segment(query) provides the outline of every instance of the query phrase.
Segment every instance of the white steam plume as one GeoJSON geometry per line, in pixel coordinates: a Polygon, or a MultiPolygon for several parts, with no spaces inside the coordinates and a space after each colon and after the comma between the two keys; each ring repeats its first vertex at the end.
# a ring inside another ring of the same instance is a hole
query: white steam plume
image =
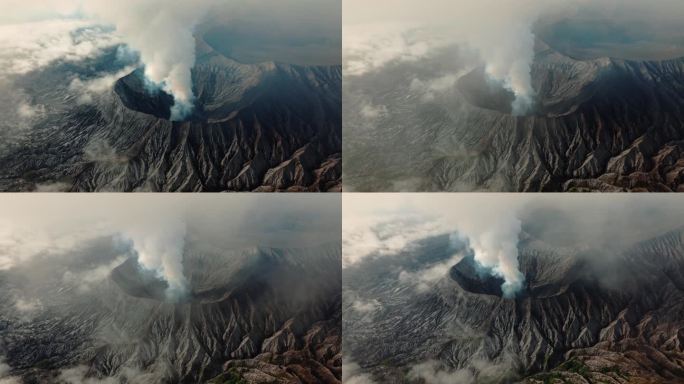
{"type": "Polygon", "coordinates": [[[179,218],[166,218],[166,220],[144,220],[138,225],[124,231],[124,237],[132,242],[132,246],[137,256],[139,264],[144,268],[155,273],[169,284],[166,292],[169,299],[178,299],[187,293],[187,281],[184,275],[182,263],[186,232],[186,224],[179,218]]]}
{"type": "Polygon", "coordinates": [[[524,114],[532,105],[535,95],[531,80],[531,66],[534,56],[534,48],[535,38],[532,32],[532,25],[539,16],[543,7],[549,7],[555,1],[522,0],[514,2],[485,0],[477,3],[473,8],[474,16],[479,17],[479,25],[471,24],[463,31],[467,43],[478,51],[486,66],[485,70],[488,76],[503,83],[504,87],[514,93],[515,99],[512,104],[513,114],[524,114]]]}
{"type": "MultiPolygon", "coordinates": [[[[528,202],[528,198],[507,198],[500,195],[484,196],[461,194],[456,198],[447,194],[438,194],[427,197],[412,194],[392,195],[381,194],[376,196],[352,195],[343,197],[344,216],[343,227],[343,265],[347,267],[370,255],[382,255],[383,251],[398,252],[411,246],[411,242],[417,239],[446,233],[457,234],[467,240],[474,253],[475,260],[492,274],[501,277],[504,281],[501,288],[505,297],[514,297],[524,284],[525,276],[519,271],[518,250],[518,243],[521,230],[521,222],[518,217],[520,209],[528,202]],[[407,221],[402,228],[391,226],[392,236],[383,236],[382,239],[372,235],[388,225],[381,220],[388,220],[400,224],[394,219],[397,215],[412,216],[418,213],[423,215],[424,219],[409,229],[407,221]],[[361,223],[382,223],[364,228],[361,223]],[[415,231],[416,226],[424,230],[415,231]],[[358,232],[367,233],[363,237],[358,232]],[[394,246],[389,248],[387,242],[394,246]]],[[[449,270],[443,265],[437,265],[434,270],[423,271],[422,281],[426,278],[435,279],[434,275],[449,270]]]]}
{"type": "Polygon", "coordinates": [[[467,237],[475,259],[480,265],[491,271],[491,273],[504,279],[501,289],[505,297],[514,297],[518,291],[522,288],[525,278],[519,269],[518,254],[518,242],[521,229],[521,223],[515,210],[503,209],[495,204],[492,210],[491,205],[481,206],[456,213],[453,217],[448,217],[446,221],[453,221],[459,233],[467,237]]]}
{"type": "Polygon", "coordinates": [[[191,71],[195,64],[195,46],[194,29],[214,1],[210,0],[197,0],[193,1],[179,0],[123,0],[114,2],[106,0],[93,0],[82,3],[85,12],[115,26],[117,32],[128,46],[139,53],[143,64],[146,78],[163,89],[174,97],[174,104],[171,111],[171,120],[181,120],[192,111],[195,97],[192,86],[191,71]]]}
{"type": "MultiPolygon", "coordinates": [[[[382,52],[391,57],[370,61],[364,64],[385,63],[410,57],[415,60],[415,55],[408,57],[399,45],[391,51],[377,47],[371,42],[358,40],[369,40],[384,41],[376,36],[365,34],[369,29],[357,28],[361,25],[383,23],[405,23],[406,27],[432,30],[433,34],[422,32],[422,36],[429,36],[433,48],[454,43],[474,49],[484,64],[489,77],[514,93],[515,97],[512,107],[515,114],[525,113],[533,103],[535,94],[531,81],[531,66],[534,55],[535,38],[532,31],[533,25],[542,14],[567,12],[573,2],[563,2],[556,0],[431,0],[426,3],[409,0],[376,0],[372,4],[361,0],[347,0],[344,4],[345,41],[353,42],[351,46],[344,46],[345,52],[355,60],[344,64],[355,69],[353,73],[364,73],[363,60],[358,61],[359,47],[368,48],[368,52],[361,53],[370,57],[382,52]],[[354,36],[359,33],[366,36],[354,36]]],[[[431,52],[422,52],[422,56],[428,56],[431,52]]],[[[406,47],[418,45],[414,42],[406,47]]]]}

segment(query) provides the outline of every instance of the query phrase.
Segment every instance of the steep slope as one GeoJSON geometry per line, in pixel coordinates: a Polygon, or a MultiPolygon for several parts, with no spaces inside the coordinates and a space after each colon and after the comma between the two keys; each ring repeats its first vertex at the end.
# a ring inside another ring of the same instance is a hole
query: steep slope
{"type": "MultiPolygon", "coordinates": [[[[73,94],[63,80],[84,70],[63,63],[17,80],[37,102],[49,107],[47,116],[32,128],[23,141],[0,155],[0,190],[16,191],[50,188],[71,191],[322,191],[339,190],[341,174],[341,68],[337,66],[300,66],[276,63],[242,64],[220,55],[198,40],[198,56],[193,75],[197,109],[184,121],[169,121],[171,98],[160,90],[150,90],[141,77],[139,70],[117,81],[110,91],[95,95],[73,94]]],[[[94,67],[93,63],[84,63],[83,68],[94,67]]]]}
{"type": "Polygon", "coordinates": [[[0,282],[8,294],[2,295],[4,312],[0,316],[1,351],[15,374],[22,377],[26,383],[51,382],[65,370],[77,366],[85,367],[87,377],[112,377],[119,381],[155,383],[201,383],[214,379],[225,370],[249,382],[264,382],[263,378],[278,372],[279,382],[338,383],[341,377],[340,334],[340,291],[339,244],[307,249],[282,249],[260,248],[231,251],[218,251],[204,246],[187,248],[183,264],[189,287],[187,295],[180,298],[165,295],[165,283],[139,267],[135,259],[127,259],[114,269],[103,283],[83,289],[78,282],[61,278],[58,266],[49,278],[41,278],[40,286],[31,285],[32,295],[41,298],[43,305],[29,320],[13,309],[11,292],[28,290],[23,271],[0,275],[0,282]]]}
{"type": "MultiPolygon", "coordinates": [[[[520,191],[570,191],[581,190],[604,191],[681,191],[684,187],[684,161],[681,156],[684,144],[684,59],[656,61],[635,61],[604,58],[588,60],[577,60],[559,53],[539,42],[532,70],[533,86],[537,93],[537,104],[524,116],[511,115],[510,102],[513,96],[484,79],[482,69],[476,69],[462,77],[445,93],[421,94],[411,82],[397,79],[423,79],[433,67],[436,74],[444,74],[444,68],[432,62],[409,63],[385,69],[387,73],[368,75],[345,83],[345,115],[344,140],[346,184],[353,190],[372,190],[458,191],[463,190],[520,191]],[[386,107],[387,114],[370,118],[359,113],[368,103],[386,107]]],[[[436,60],[453,60],[449,55],[436,60]]]]}
{"type": "Polygon", "coordinates": [[[507,299],[491,288],[493,282],[468,265],[473,262],[468,256],[452,267],[449,278],[443,278],[427,289],[416,289],[415,282],[397,277],[400,271],[414,271],[418,262],[427,265],[449,256],[447,237],[425,240],[418,249],[384,265],[368,263],[345,271],[344,342],[345,354],[373,375],[378,382],[419,383],[418,378],[412,374],[421,363],[436,361],[435,369],[451,377],[468,377],[475,382],[513,382],[530,375],[529,383],[566,377],[571,382],[608,382],[612,383],[675,382],[684,380],[684,350],[681,343],[684,300],[681,271],[684,266],[684,233],[677,231],[636,245],[630,249],[610,254],[593,251],[554,250],[535,241],[525,241],[520,248],[520,267],[526,278],[526,285],[515,299],[507,299]],[[354,309],[353,300],[377,300],[374,311],[364,312],[354,309]]]}

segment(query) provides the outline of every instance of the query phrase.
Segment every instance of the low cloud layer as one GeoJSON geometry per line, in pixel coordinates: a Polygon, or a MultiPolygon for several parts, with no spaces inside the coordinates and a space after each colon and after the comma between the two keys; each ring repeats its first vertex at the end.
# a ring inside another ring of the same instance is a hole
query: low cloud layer
{"type": "Polygon", "coordinates": [[[359,365],[350,359],[345,357],[343,362],[342,371],[342,384],[375,384],[375,381],[371,378],[370,374],[364,373],[359,365]]]}
{"type": "Polygon", "coordinates": [[[407,376],[412,379],[419,379],[423,380],[427,383],[434,384],[449,384],[454,383],[469,384],[475,382],[475,377],[468,369],[460,370],[450,370],[443,368],[441,363],[437,361],[432,360],[415,365],[411,368],[407,376]]]}
{"type": "Polygon", "coordinates": [[[430,384],[449,384],[453,383],[466,384],[472,384],[484,382],[506,382],[511,379],[508,377],[515,368],[515,357],[507,354],[505,354],[496,361],[491,361],[479,359],[472,360],[467,368],[457,369],[446,367],[441,362],[434,360],[429,360],[412,366],[408,374],[409,378],[414,379],[421,379],[430,384]]]}
{"type": "Polygon", "coordinates": [[[9,364],[7,364],[5,357],[0,355],[0,384],[21,384],[23,381],[18,377],[10,375],[11,368],[9,364]]]}
{"type": "MultiPolygon", "coordinates": [[[[417,241],[434,236],[448,234],[468,243],[478,264],[505,280],[502,289],[505,295],[511,297],[524,285],[525,277],[519,270],[518,245],[525,229],[537,239],[553,246],[583,248],[620,249],[682,227],[680,219],[684,213],[684,208],[677,196],[647,195],[612,196],[604,195],[550,195],[538,196],[495,194],[480,195],[468,194],[346,194],[343,198],[343,257],[345,269],[370,258],[389,257],[414,249],[417,241]]],[[[450,268],[461,258],[455,253],[452,258],[436,265],[425,266],[421,271],[405,272],[400,276],[416,284],[419,289],[429,289],[431,283],[445,276],[450,268]]]]}
{"type": "Polygon", "coordinates": [[[623,22],[627,25],[675,25],[684,10],[682,2],[674,0],[660,0],[655,2],[604,0],[467,0],[463,1],[435,0],[420,2],[409,0],[378,0],[371,3],[361,0],[349,0],[344,2],[344,63],[346,76],[355,76],[378,70],[391,63],[406,61],[415,61],[429,57],[442,47],[455,44],[471,50],[478,56],[490,78],[513,92],[516,97],[512,105],[514,113],[524,113],[534,102],[535,93],[531,79],[531,65],[534,57],[535,35],[535,24],[541,20],[556,19],[579,16],[623,22]]]}
{"type": "Polygon", "coordinates": [[[147,79],[156,84],[173,96],[175,101],[172,111],[171,120],[180,120],[192,111],[195,96],[193,92],[191,71],[195,64],[195,40],[193,33],[196,26],[217,0],[184,1],[150,0],[142,1],[134,0],[116,1],[94,0],[82,3],[84,13],[93,15],[96,19],[115,26],[116,32],[129,47],[139,53],[147,79]]]}
{"type": "Polygon", "coordinates": [[[168,283],[167,295],[172,299],[184,296],[188,288],[182,265],[184,251],[185,247],[186,225],[181,217],[166,217],[163,225],[153,218],[146,218],[124,231],[123,236],[130,241],[140,265],[144,268],[154,272],[168,283]]]}
{"type": "MultiPolygon", "coordinates": [[[[25,74],[45,67],[55,62],[77,61],[98,56],[105,49],[122,44],[138,55],[146,77],[151,86],[163,89],[174,97],[171,120],[184,119],[194,108],[195,96],[192,81],[192,70],[196,62],[196,31],[204,21],[247,28],[253,24],[260,24],[256,31],[264,30],[263,25],[279,28],[279,46],[288,43],[288,38],[295,42],[294,47],[312,36],[329,39],[331,31],[339,33],[339,4],[336,0],[313,1],[309,0],[261,1],[227,0],[124,0],[113,2],[105,0],[28,0],[24,1],[7,0],[2,7],[9,11],[0,16],[0,64],[3,68],[3,75],[25,74]],[[337,21],[338,27],[330,27],[332,20],[337,21]]],[[[252,49],[256,51],[269,47],[260,47],[258,38],[252,49]]]]}
{"type": "MultiPolygon", "coordinates": [[[[505,280],[502,289],[506,295],[513,296],[523,284],[524,278],[518,268],[518,252],[517,245],[521,226],[516,214],[520,203],[507,199],[502,200],[471,198],[469,204],[459,204],[458,198],[451,202],[443,194],[439,199],[425,198],[418,195],[399,196],[389,195],[386,200],[378,201],[370,196],[366,202],[364,195],[355,195],[345,199],[345,212],[343,224],[343,255],[344,265],[348,266],[368,256],[392,255],[410,248],[414,242],[428,237],[446,233],[464,237],[474,252],[474,256],[477,262],[505,280]],[[383,216],[370,206],[378,202],[377,209],[388,209],[383,216]],[[403,215],[414,218],[410,220],[402,220],[403,215]],[[360,207],[370,208],[361,212],[357,211],[360,207]],[[347,213],[352,210],[359,213],[347,213]]],[[[444,275],[450,266],[445,264],[435,266],[411,278],[418,281],[422,285],[444,275]]]]}
{"type": "Polygon", "coordinates": [[[118,44],[122,41],[108,29],[101,28],[88,21],[75,19],[56,19],[52,20],[27,22],[27,23],[0,25],[0,65],[3,69],[0,79],[7,76],[24,74],[43,68],[56,61],[78,61],[101,54],[104,49],[118,44]]]}
{"type": "MultiPolygon", "coordinates": [[[[239,249],[257,246],[290,247],[306,247],[340,241],[340,198],[332,195],[304,199],[297,196],[214,196],[118,195],[100,194],[93,196],[35,194],[6,196],[0,202],[0,272],[22,267],[36,261],[49,264],[52,257],[79,256],[73,251],[94,240],[110,238],[109,247],[118,244],[111,259],[99,264],[66,273],[61,279],[82,291],[87,291],[106,279],[111,271],[129,257],[136,257],[141,267],[153,272],[168,283],[168,293],[172,299],[183,295],[187,288],[187,280],[182,267],[188,235],[217,240],[221,244],[239,249]]],[[[32,297],[25,297],[22,307],[28,309],[32,306],[32,297]]]]}
{"type": "MultiPolygon", "coordinates": [[[[3,284],[0,297],[4,309],[2,320],[19,330],[34,329],[34,320],[70,318],[90,305],[113,314],[93,330],[92,341],[96,347],[138,341],[127,339],[130,335],[112,319],[118,318],[123,321],[140,313],[122,314],[117,312],[121,307],[120,299],[133,293],[111,273],[117,268],[135,268],[136,258],[140,267],[157,275],[168,283],[168,301],[181,298],[190,288],[201,289],[230,282],[231,275],[219,273],[208,281],[184,269],[189,260],[194,265],[240,270],[233,265],[218,265],[217,260],[232,260],[255,273],[250,255],[261,255],[256,248],[309,248],[340,245],[341,195],[251,194],[101,194],[7,194],[0,197],[0,278],[3,284]]],[[[125,365],[116,369],[116,377],[92,377],[97,373],[87,366],[69,366],[53,373],[65,384],[150,383],[168,373],[168,363],[161,357],[153,364],[146,360],[144,367],[125,365]]],[[[25,361],[24,351],[16,351],[22,345],[16,340],[5,346],[0,339],[0,355],[12,353],[7,361],[0,359],[0,384],[21,382],[17,375],[27,373],[15,360],[25,361]]],[[[147,278],[151,274],[127,275],[147,278]]],[[[70,339],[81,337],[77,331],[70,339]]],[[[151,311],[157,305],[149,302],[151,311]]]]}
{"type": "Polygon", "coordinates": [[[447,275],[450,269],[461,260],[465,255],[461,252],[457,252],[449,258],[443,261],[438,262],[414,272],[403,270],[399,275],[399,280],[409,283],[416,287],[418,292],[425,292],[429,290],[435,282],[440,280],[447,275]]]}
{"type": "Polygon", "coordinates": [[[105,48],[123,43],[139,54],[147,79],[174,96],[175,103],[172,109],[172,119],[181,119],[192,110],[194,100],[191,71],[195,63],[195,40],[193,34],[195,26],[218,0],[181,1],[149,0],[143,1],[127,0],[114,2],[99,0],[65,0],[47,3],[31,1],[23,2],[12,2],[9,7],[16,16],[0,20],[0,62],[9,74],[23,74],[46,66],[55,61],[75,61],[96,56],[105,48]]]}

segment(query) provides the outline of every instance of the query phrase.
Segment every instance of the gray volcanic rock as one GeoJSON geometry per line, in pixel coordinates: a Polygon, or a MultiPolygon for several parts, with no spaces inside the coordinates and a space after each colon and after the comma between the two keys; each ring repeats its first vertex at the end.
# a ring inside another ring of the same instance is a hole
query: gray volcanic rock
{"type": "Polygon", "coordinates": [[[116,81],[114,87],[114,91],[121,101],[127,108],[160,118],[168,120],[171,116],[171,108],[174,104],[174,100],[172,96],[162,90],[149,90],[145,83],[143,70],[139,69],[126,76],[116,81]]]}
{"type": "Polygon", "coordinates": [[[126,293],[134,297],[151,299],[159,301],[166,301],[166,291],[168,288],[168,283],[151,272],[147,271],[140,267],[136,259],[130,258],[110,272],[110,278],[126,293]]]}
{"type": "Polygon", "coordinates": [[[344,278],[343,328],[345,356],[357,363],[378,382],[422,383],[409,373],[418,366],[432,360],[445,375],[473,377],[478,382],[502,383],[523,380],[530,383],[544,383],[563,378],[576,383],[605,382],[615,383],[676,382],[684,381],[684,349],[681,342],[683,325],[684,297],[682,271],[684,267],[684,232],[676,231],[609,254],[591,250],[556,249],[534,240],[524,240],[520,246],[520,268],[526,278],[526,286],[516,298],[503,298],[492,287],[496,278],[481,277],[468,258],[452,267],[449,275],[425,289],[404,278],[404,271],[415,271],[417,263],[425,265],[449,258],[449,240],[445,237],[424,240],[412,250],[381,261],[369,260],[345,269],[344,278]],[[361,311],[355,302],[368,302],[375,299],[373,310],[361,311]],[[613,258],[611,263],[601,263],[608,257],[613,258]]]}
{"type": "MultiPolygon", "coordinates": [[[[684,160],[681,155],[684,141],[684,59],[656,61],[636,61],[604,58],[587,60],[577,60],[559,53],[540,42],[532,68],[533,86],[537,93],[535,105],[525,115],[512,115],[510,104],[513,96],[507,91],[485,79],[483,69],[477,68],[461,77],[447,93],[427,94],[410,79],[430,79],[428,73],[445,74],[445,68],[429,61],[399,64],[386,68],[381,72],[350,79],[345,84],[344,140],[346,184],[352,189],[362,191],[394,190],[423,191],[676,191],[684,189],[684,160]],[[360,113],[367,105],[381,106],[386,113],[370,117],[360,113]]],[[[455,61],[450,55],[434,59],[455,61]]]]}
{"type": "MultiPolygon", "coordinates": [[[[90,101],[67,89],[63,79],[78,74],[80,69],[62,63],[39,73],[32,73],[18,80],[18,85],[30,90],[37,103],[49,106],[47,116],[34,126],[22,141],[0,154],[0,190],[12,191],[54,189],[72,191],[330,191],[340,190],[341,168],[341,66],[301,66],[276,63],[242,64],[220,55],[198,40],[198,58],[192,75],[196,98],[195,111],[183,121],[169,121],[171,97],[162,90],[149,89],[138,70],[118,80],[108,93],[89,95],[90,101]]],[[[96,67],[105,63],[85,63],[83,67],[96,67]]]]}
{"type": "Polygon", "coordinates": [[[451,268],[450,273],[450,277],[460,285],[464,290],[475,293],[503,297],[501,286],[505,281],[501,278],[490,274],[490,271],[483,270],[477,266],[473,256],[471,255],[465,257],[458,263],[451,268]]]}
{"type": "Polygon", "coordinates": [[[205,383],[229,371],[249,383],[266,382],[258,378],[281,372],[290,379],[279,382],[339,383],[341,379],[340,244],[331,244],[308,249],[286,249],[258,248],[228,251],[212,250],[208,247],[186,246],[183,267],[188,283],[188,293],[181,297],[172,297],[165,293],[166,284],[149,271],[142,269],[135,259],[128,259],[117,265],[103,282],[84,288],[78,280],[61,278],[59,265],[54,265],[34,282],[28,282],[24,275],[35,271],[14,270],[12,274],[0,272],[0,284],[4,292],[0,297],[3,310],[0,316],[0,355],[5,356],[14,376],[21,376],[25,383],[55,382],[60,373],[69,368],[83,366],[88,377],[110,377],[118,382],[172,383],[205,383]],[[30,285],[33,297],[41,297],[42,306],[27,316],[14,306],[14,293],[20,288],[25,294],[30,285]]]}

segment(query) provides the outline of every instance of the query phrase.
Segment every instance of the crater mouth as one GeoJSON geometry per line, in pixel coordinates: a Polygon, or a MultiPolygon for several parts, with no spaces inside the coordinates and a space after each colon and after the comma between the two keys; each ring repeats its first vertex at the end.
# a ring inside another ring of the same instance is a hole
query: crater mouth
{"type": "Polygon", "coordinates": [[[141,299],[146,299],[173,304],[200,303],[209,303],[218,302],[248,286],[252,280],[251,271],[239,268],[239,273],[221,272],[218,279],[213,265],[204,265],[196,260],[188,262],[184,267],[184,274],[188,280],[185,292],[180,293],[169,290],[169,283],[153,271],[148,270],[141,266],[136,258],[131,257],[111,271],[110,278],[126,295],[141,299]]]}
{"type": "Polygon", "coordinates": [[[128,258],[125,262],[114,269],[111,273],[111,278],[123,292],[133,297],[140,298],[151,299],[157,301],[171,301],[167,294],[167,290],[169,287],[168,283],[151,271],[146,270],[139,265],[138,261],[134,258],[128,258]]]}
{"type": "Polygon", "coordinates": [[[472,255],[465,257],[455,265],[451,269],[449,274],[452,280],[456,281],[463,289],[469,292],[477,294],[483,294],[492,296],[503,297],[503,292],[500,286],[505,282],[503,278],[491,275],[488,271],[479,266],[472,255]]]}
{"type": "MultiPolygon", "coordinates": [[[[501,288],[505,281],[503,278],[491,274],[489,270],[481,267],[477,262],[472,255],[465,257],[450,269],[449,276],[454,281],[464,290],[468,292],[480,295],[486,295],[500,297],[505,297],[501,288]]],[[[521,299],[530,298],[539,299],[553,297],[564,294],[575,283],[581,284],[582,280],[578,278],[584,265],[577,264],[566,270],[564,274],[556,279],[538,279],[534,273],[524,273],[526,277],[525,285],[515,294],[515,299],[521,299]]]]}
{"type": "Polygon", "coordinates": [[[144,77],[142,70],[138,69],[117,81],[114,87],[115,92],[126,107],[132,110],[151,115],[163,119],[169,120],[171,116],[171,109],[174,104],[174,97],[160,89],[152,89],[147,83],[144,77]]]}
{"type": "Polygon", "coordinates": [[[513,105],[516,98],[515,94],[500,83],[490,79],[482,67],[473,70],[459,79],[455,85],[467,103],[478,108],[497,112],[502,114],[520,117],[536,116],[553,118],[566,115],[574,112],[587,100],[594,94],[592,82],[575,84],[563,90],[563,94],[553,94],[558,91],[557,74],[542,65],[533,65],[532,72],[532,81],[537,94],[534,97],[533,103],[524,111],[513,111],[513,105]]]}
{"type": "Polygon", "coordinates": [[[466,100],[469,103],[479,108],[496,111],[505,114],[513,114],[512,105],[516,97],[513,92],[505,88],[500,84],[490,80],[485,72],[484,68],[480,67],[459,78],[457,82],[457,88],[466,100]]]}
{"type": "MultiPolygon", "coordinates": [[[[162,89],[154,87],[146,80],[142,69],[136,69],[135,71],[117,80],[114,86],[114,91],[126,108],[165,120],[171,120],[172,111],[175,101],[173,96],[162,89]]],[[[203,121],[205,119],[200,110],[196,106],[192,112],[182,119],[172,121],[203,121]]]]}

